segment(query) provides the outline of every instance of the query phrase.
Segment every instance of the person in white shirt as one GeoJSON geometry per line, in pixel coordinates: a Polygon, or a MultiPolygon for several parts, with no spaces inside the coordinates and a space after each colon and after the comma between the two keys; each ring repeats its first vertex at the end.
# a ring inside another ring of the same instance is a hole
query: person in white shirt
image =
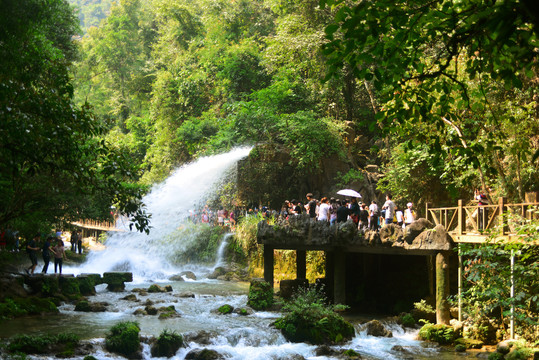
{"type": "Polygon", "coordinates": [[[374,231],[378,230],[379,212],[377,203],[373,200],[370,205],[369,208],[369,228],[374,231]]]}
{"type": "Polygon", "coordinates": [[[316,218],[320,221],[329,221],[330,219],[330,210],[331,206],[329,204],[328,198],[324,196],[321,200],[319,207],[318,214],[318,218],[316,218]]]}
{"type": "Polygon", "coordinates": [[[414,220],[415,222],[416,215],[414,210],[412,209],[413,205],[410,201],[407,205],[407,209],[404,212],[404,220],[405,226],[410,225],[414,220]]]}

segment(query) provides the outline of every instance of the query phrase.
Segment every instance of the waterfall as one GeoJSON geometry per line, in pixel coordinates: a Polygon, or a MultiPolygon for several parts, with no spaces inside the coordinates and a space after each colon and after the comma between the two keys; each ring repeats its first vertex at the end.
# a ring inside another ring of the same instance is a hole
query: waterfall
{"type": "Polygon", "coordinates": [[[226,247],[228,244],[229,238],[234,235],[232,234],[234,233],[228,233],[224,235],[222,240],[217,251],[217,255],[215,264],[212,269],[214,269],[224,264],[224,256],[226,247]]]}
{"type": "Polygon", "coordinates": [[[101,273],[109,271],[129,271],[133,273],[135,281],[154,280],[166,279],[170,275],[177,273],[183,269],[171,263],[170,256],[183,250],[186,242],[193,240],[195,234],[189,232],[180,239],[174,238],[174,232],[184,227],[184,222],[189,216],[189,211],[203,205],[216,190],[229,172],[234,169],[237,162],[248,155],[251,149],[249,146],[234,149],[227,153],[201,158],[176,170],[162,183],[155,185],[150,192],[142,199],[147,207],[147,212],[151,214],[150,235],[129,230],[128,224],[119,224],[127,231],[110,233],[105,245],[106,249],[102,251],[94,251],[89,254],[87,261],[78,268],[65,269],[71,273],[101,273]]]}

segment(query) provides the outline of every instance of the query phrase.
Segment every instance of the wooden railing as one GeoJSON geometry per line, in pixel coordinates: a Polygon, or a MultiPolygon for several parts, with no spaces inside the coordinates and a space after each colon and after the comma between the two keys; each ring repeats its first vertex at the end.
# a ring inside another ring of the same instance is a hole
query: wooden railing
{"type": "Polygon", "coordinates": [[[98,230],[109,231],[118,231],[117,227],[116,227],[115,223],[108,221],[85,220],[81,220],[76,222],[72,222],[72,225],[74,225],[81,228],[98,230]]]}
{"type": "Polygon", "coordinates": [[[426,217],[436,225],[442,225],[451,235],[459,237],[468,236],[485,236],[493,233],[498,236],[507,236],[514,235],[515,220],[511,220],[507,215],[512,214],[519,215],[523,219],[537,218],[537,210],[539,207],[539,201],[514,204],[507,204],[505,198],[499,198],[497,204],[485,205],[480,205],[474,204],[464,205],[463,200],[458,200],[458,207],[430,208],[427,204],[426,211],[426,217]]]}

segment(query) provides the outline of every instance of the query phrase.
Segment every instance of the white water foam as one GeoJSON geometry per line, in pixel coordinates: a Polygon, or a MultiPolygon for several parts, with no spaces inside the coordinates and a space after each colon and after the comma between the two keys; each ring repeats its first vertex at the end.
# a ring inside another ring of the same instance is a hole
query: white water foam
{"type": "Polygon", "coordinates": [[[216,188],[228,172],[233,169],[237,162],[248,155],[251,147],[242,147],[223,154],[201,158],[176,170],[173,174],[162,183],[154,186],[150,193],[144,197],[143,201],[147,207],[147,212],[151,213],[151,229],[149,235],[129,230],[125,227],[126,232],[114,233],[106,240],[106,250],[90,252],[86,263],[77,268],[66,268],[66,272],[77,274],[82,273],[101,273],[109,271],[128,271],[133,273],[135,283],[151,279],[155,281],[164,280],[173,274],[177,274],[181,269],[170,261],[172,255],[182,250],[184,242],[190,239],[178,239],[171,235],[182,226],[182,222],[189,216],[189,211],[205,203],[209,196],[216,188]]]}

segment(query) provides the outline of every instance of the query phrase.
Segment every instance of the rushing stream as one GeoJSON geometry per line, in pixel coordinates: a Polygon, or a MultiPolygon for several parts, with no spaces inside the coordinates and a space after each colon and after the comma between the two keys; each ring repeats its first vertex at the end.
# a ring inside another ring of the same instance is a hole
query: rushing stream
{"type": "MultiPolygon", "coordinates": [[[[9,337],[17,334],[72,333],[95,344],[94,357],[98,359],[123,359],[103,350],[104,337],[111,326],[121,321],[138,321],[143,336],[157,336],[165,329],[184,334],[205,331],[210,332],[209,343],[188,342],[186,347],[179,350],[173,359],[183,359],[189,351],[198,348],[214,349],[228,359],[297,359],[302,357],[306,359],[337,359],[333,357],[316,356],[316,346],[302,343],[297,344],[289,343],[271,324],[281,314],[269,312],[257,312],[248,316],[216,314],[215,310],[226,303],[238,308],[246,306],[248,283],[242,283],[211,280],[206,277],[215,267],[223,264],[223,250],[229,235],[224,236],[213,266],[178,265],[170,262],[170,254],[182,250],[182,242],[192,240],[171,241],[170,234],[181,225],[192,209],[204,203],[211,192],[240,159],[248,155],[250,148],[239,148],[225,154],[204,158],[179,169],[163,183],[155,187],[144,200],[152,217],[152,229],[150,235],[129,232],[112,234],[106,242],[106,250],[89,253],[87,262],[81,266],[64,268],[64,273],[101,273],[109,271],[129,271],[134,273],[134,283],[127,283],[125,292],[116,293],[107,291],[105,285],[96,286],[97,295],[89,298],[93,302],[108,302],[107,311],[95,313],[75,312],[73,303],[61,305],[59,314],[50,316],[21,318],[5,321],[0,328],[0,337],[9,337]],[[161,320],[151,315],[134,315],[135,309],[142,308],[149,298],[157,306],[173,305],[182,317],[161,320]],[[147,288],[154,283],[172,286],[173,292],[143,294],[132,292],[133,288],[147,288]],[[168,277],[186,270],[193,271],[198,280],[168,281],[168,277]],[[137,301],[121,299],[129,294],[136,294],[137,301]]],[[[380,338],[366,335],[360,324],[373,317],[346,315],[356,328],[356,336],[349,343],[333,349],[354,349],[365,359],[427,359],[435,357],[439,359],[471,359],[477,357],[462,355],[416,340],[417,330],[403,330],[399,325],[386,322],[386,326],[393,332],[393,338],[380,338]]],[[[149,344],[144,344],[143,359],[151,359],[149,344]]],[[[45,357],[30,356],[31,359],[54,359],[45,357]]]]}

